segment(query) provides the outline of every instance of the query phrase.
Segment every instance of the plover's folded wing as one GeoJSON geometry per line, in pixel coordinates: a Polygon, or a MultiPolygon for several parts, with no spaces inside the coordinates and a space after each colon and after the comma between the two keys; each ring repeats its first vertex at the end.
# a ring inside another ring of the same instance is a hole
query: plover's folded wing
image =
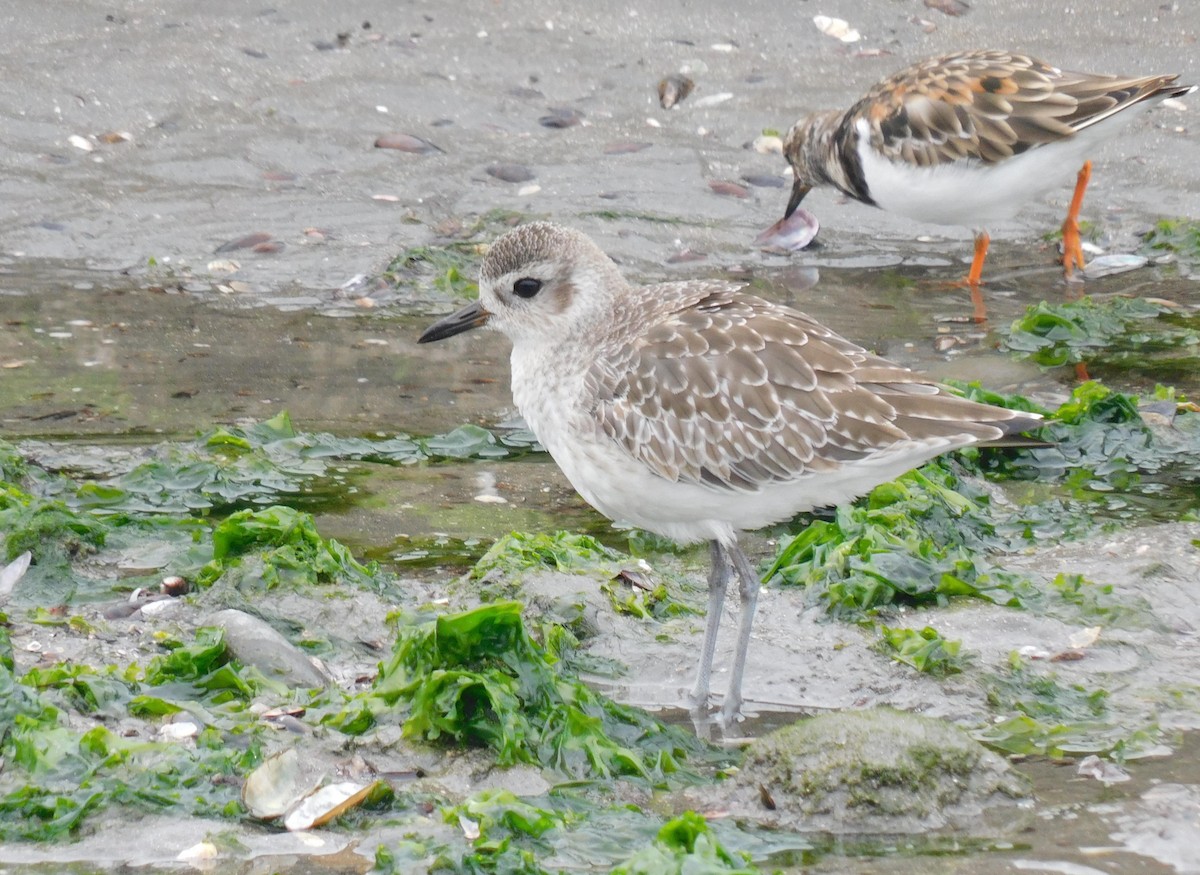
{"type": "Polygon", "coordinates": [[[712,290],[655,322],[615,354],[595,363],[588,377],[594,401],[590,408],[599,428],[624,451],[666,480],[694,482],[720,488],[754,490],[894,452],[920,454],[923,447],[951,448],[998,438],[1006,431],[1002,423],[1018,414],[960,399],[914,372],[874,356],[798,312],[739,292],[726,284],[696,284],[712,290]]]}

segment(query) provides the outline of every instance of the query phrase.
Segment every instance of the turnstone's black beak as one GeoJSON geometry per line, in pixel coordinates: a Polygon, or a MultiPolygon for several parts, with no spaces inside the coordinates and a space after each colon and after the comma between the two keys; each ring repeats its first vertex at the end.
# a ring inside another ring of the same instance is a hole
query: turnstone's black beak
{"type": "Polygon", "coordinates": [[[793,184],[792,191],[785,212],[784,219],[790,218],[812,187],[804,182],[801,178],[797,176],[793,184]]]}
{"type": "Polygon", "coordinates": [[[481,326],[487,322],[491,314],[483,308],[480,302],[477,300],[436,322],[427,328],[418,339],[418,343],[426,343],[444,339],[481,326]]]}

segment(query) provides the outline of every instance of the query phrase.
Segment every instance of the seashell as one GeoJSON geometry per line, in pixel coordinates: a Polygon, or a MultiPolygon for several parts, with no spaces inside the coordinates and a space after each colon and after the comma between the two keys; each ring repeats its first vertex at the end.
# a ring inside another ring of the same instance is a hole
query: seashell
{"type": "Polygon", "coordinates": [[[132,134],[124,131],[109,131],[104,133],[97,135],[97,140],[102,143],[107,144],[115,144],[124,142],[128,142],[132,140],[132,134]]]}
{"type": "Polygon", "coordinates": [[[696,100],[693,105],[697,108],[705,108],[717,105],[732,99],[734,95],[728,92],[714,94],[705,96],[696,100]]]}
{"type": "Polygon", "coordinates": [[[1076,774],[1081,777],[1086,777],[1101,781],[1105,785],[1132,780],[1130,774],[1115,763],[1103,760],[1099,756],[1092,754],[1079,761],[1076,774]]]}
{"type": "Polygon", "coordinates": [[[784,188],[787,184],[785,180],[780,176],[771,174],[747,174],[742,177],[743,181],[752,186],[770,188],[784,188]]]}
{"type": "Polygon", "coordinates": [[[652,591],[654,587],[649,581],[646,575],[639,570],[627,569],[621,569],[612,579],[613,582],[617,582],[635,589],[639,589],[648,592],[652,591]]]}
{"type": "Polygon", "coordinates": [[[745,198],[749,197],[749,191],[743,186],[733,182],[718,180],[710,180],[708,184],[712,191],[720,195],[741,198],[745,198]]]}
{"type": "Polygon", "coordinates": [[[1087,627],[1074,633],[1069,636],[1068,641],[1069,646],[1074,649],[1082,649],[1091,646],[1099,639],[1102,627],[1098,626],[1087,627]]]}
{"type": "Polygon", "coordinates": [[[200,731],[200,725],[191,719],[185,719],[165,724],[158,731],[159,736],[165,739],[179,741],[197,736],[200,731]]]}
{"type": "Polygon", "coordinates": [[[0,598],[6,597],[16,584],[24,575],[31,563],[32,553],[27,550],[5,566],[0,572],[0,598]]]}
{"type": "Polygon", "coordinates": [[[290,811],[284,819],[284,825],[290,831],[304,830],[324,824],[359,805],[369,797],[379,782],[366,783],[348,782],[342,782],[334,784],[326,785],[308,796],[290,811]]]}
{"type": "Polygon", "coordinates": [[[380,135],[374,142],[374,148],[391,149],[414,154],[441,153],[445,151],[428,141],[410,134],[396,132],[380,135]]]}
{"type": "Polygon", "coordinates": [[[781,137],[773,135],[760,135],[753,140],[748,146],[760,154],[775,154],[782,155],[783,151],[783,142],[781,137]]]}
{"type": "Polygon", "coordinates": [[[220,245],[214,252],[219,254],[240,249],[251,249],[272,239],[271,235],[265,232],[255,232],[220,245]]]}
{"type": "Polygon", "coordinates": [[[139,610],[142,617],[147,619],[154,618],[161,618],[178,613],[184,609],[184,603],[161,595],[142,604],[139,610]]]}
{"type": "Polygon", "coordinates": [[[208,841],[202,841],[179,852],[176,858],[177,861],[189,863],[197,868],[206,869],[211,867],[220,854],[216,845],[208,841]]]}
{"type": "Polygon", "coordinates": [[[524,165],[512,163],[498,163],[489,166],[484,170],[488,175],[500,180],[513,183],[528,182],[535,178],[535,174],[531,169],[524,165]]]}
{"type": "Polygon", "coordinates": [[[764,249],[791,251],[802,249],[810,244],[819,231],[819,223],[815,216],[806,210],[799,208],[788,218],[780,220],[757,236],[754,243],[764,249]]]}
{"type": "Polygon", "coordinates": [[[472,842],[477,840],[481,834],[481,830],[478,821],[473,820],[460,813],[458,817],[459,824],[465,839],[472,842]]]}
{"type": "Polygon", "coordinates": [[[691,93],[695,86],[694,82],[691,78],[681,75],[672,75],[662,79],[658,84],[657,89],[661,106],[665,109],[670,109],[682,101],[691,93]]]}
{"type": "Polygon", "coordinates": [[[1132,254],[1114,254],[1096,257],[1083,268],[1083,275],[1089,279],[1095,279],[1144,267],[1148,264],[1148,259],[1144,256],[1132,254]]]}
{"type": "Polygon", "coordinates": [[[924,6],[928,8],[937,10],[949,16],[956,17],[964,14],[970,9],[969,5],[961,0],[924,0],[924,6]]]}
{"type": "Polygon", "coordinates": [[[858,41],[862,35],[855,29],[851,28],[845,20],[822,15],[815,15],[812,22],[822,33],[846,43],[858,41]]]}
{"type": "Polygon", "coordinates": [[[160,588],[163,593],[172,596],[180,596],[189,592],[190,588],[188,581],[183,577],[176,575],[172,575],[163,578],[160,584],[160,588]]]}
{"type": "Polygon", "coordinates": [[[555,129],[564,129],[580,124],[584,117],[583,113],[578,110],[567,107],[550,107],[548,115],[539,118],[539,124],[545,127],[555,129]]]}
{"type": "Polygon", "coordinates": [[[301,794],[300,781],[299,756],[295,748],[289,748],[266,758],[261,764],[248,774],[243,784],[241,794],[242,802],[252,817],[268,821],[280,817],[289,810],[301,794]]]}
{"type": "Polygon", "coordinates": [[[91,141],[84,137],[79,135],[72,135],[68,137],[68,143],[72,146],[78,149],[87,152],[94,152],[95,146],[91,141]]]}

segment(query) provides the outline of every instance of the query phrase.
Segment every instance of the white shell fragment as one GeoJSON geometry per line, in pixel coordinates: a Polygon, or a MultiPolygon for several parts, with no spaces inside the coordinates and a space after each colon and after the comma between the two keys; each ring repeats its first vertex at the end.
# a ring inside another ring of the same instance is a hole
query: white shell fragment
{"type": "Polygon", "coordinates": [[[782,138],[772,135],[760,135],[752,141],[751,146],[755,151],[761,154],[783,154],[783,143],[782,138]]]}
{"type": "Polygon", "coordinates": [[[1080,761],[1077,768],[1077,776],[1088,777],[1098,780],[1107,785],[1114,783],[1129,781],[1131,777],[1124,769],[1114,763],[1102,759],[1096,755],[1089,755],[1080,761]]]}
{"type": "Polygon", "coordinates": [[[87,152],[92,152],[95,148],[95,144],[87,138],[80,135],[72,135],[68,137],[68,143],[72,146],[80,150],[87,152]]]}
{"type": "Polygon", "coordinates": [[[790,217],[780,220],[757,236],[754,241],[756,246],[764,249],[790,251],[802,249],[811,243],[819,231],[819,222],[813,214],[803,209],[796,209],[790,217]]]}
{"type": "Polygon", "coordinates": [[[721,92],[696,99],[693,103],[694,108],[702,108],[714,106],[732,99],[734,95],[728,92],[721,92]]]}
{"type": "Polygon", "coordinates": [[[1133,254],[1114,254],[1097,257],[1087,264],[1083,270],[1084,276],[1089,279],[1095,279],[1144,267],[1149,263],[1147,257],[1133,254]]]}
{"type": "Polygon", "coordinates": [[[475,841],[480,837],[481,833],[480,826],[478,822],[467,817],[460,813],[458,817],[460,827],[462,830],[464,838],[468,841],[475,841]]]}
{"type": "Polygon", "coordinates": [[[184,612],[185,604],[177,599],[167,598],[161,598],[142,604],[139,610],[142,617],[148,619],[161,619],[184,612]]]}
{"type": "Polygon", "coordinates": [[[1069,646],[1074,649],[1082,649],[1090,646],[1096,642],[1100,636],[1102,629],[1099,625],[1085,628],[1072,634],[1068,640],[1069,646]]]}
{"type": "Polygon", "coordinates": [[[301,794],[300,783],[299,756],[294,748],[288,748],[267,758],[247,776],[243,784],[241,795],[242,801],[250,815],[261,820],[269,821],[280,817],[291,808],[301,794]]]}
{"type": "Polygon", "coordinates": [[[26,551],[0,570],[0,599],[4,598],[11,592],[15,585],[25,574],[31,562],[32,555],[30,551],[26,551]]]}
{"type": "Polygon", "coordinates": [[[284,819],[284,825],[290,831],[303,830],[322,825],[362,803],[368,796],[375,786],[375,782],[365,784],[353,782],[342,782],[324,786],[307,797],[288,813],[284,819]]]}
{"type": "Polygon", "coordinates": [[[812,22],[822,33],[846,43],[855,42],[861,39],[861,34],[855,29],[850,27],[847,21],[823,15],[815,15],[812,22]]]}
{"type": "Polygon", "coordinates": [[[219,851],[213,843],[207,841],[203,841],[181,851],[176,857],[178,861],[191,864],[197,868],[208,868],[205,864],[209,864],[218,857],[219,851]]]}
{"type": "Polygon", "coordinates": [[[180,741],[197,736],[200,731],[200,726],[195,722],[189,719],[184,719],[179,721],[166,724],[161,727],[158,732],[159,736],[165,740],[180,741]]]}

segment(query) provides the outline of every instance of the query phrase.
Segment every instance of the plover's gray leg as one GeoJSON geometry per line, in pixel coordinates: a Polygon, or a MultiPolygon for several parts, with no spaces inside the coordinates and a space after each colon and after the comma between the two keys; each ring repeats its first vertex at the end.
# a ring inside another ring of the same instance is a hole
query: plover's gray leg
{"type": "Polygon", "coordinates": [[[739,578],[741,608],[735,657],[731,672],[729,689],[721,710],[722,717],[727,723],[737,716],[743,703],[741,687],[750,640],[750,636],[761,580],[738,544],[734,543],[724,548],[739,578]]]}
{"type": "Polygon", "coordinates": [[[698,665],[696,683],[690,695],[691,705],[696,709],[704,709],[708,697],[712,664],[728,583],[733,574],[733,570],[724,550],[718,541],[714,540],[709,543],[711,568],[708,583],[708,605],[705,636],[698,665]]]}

